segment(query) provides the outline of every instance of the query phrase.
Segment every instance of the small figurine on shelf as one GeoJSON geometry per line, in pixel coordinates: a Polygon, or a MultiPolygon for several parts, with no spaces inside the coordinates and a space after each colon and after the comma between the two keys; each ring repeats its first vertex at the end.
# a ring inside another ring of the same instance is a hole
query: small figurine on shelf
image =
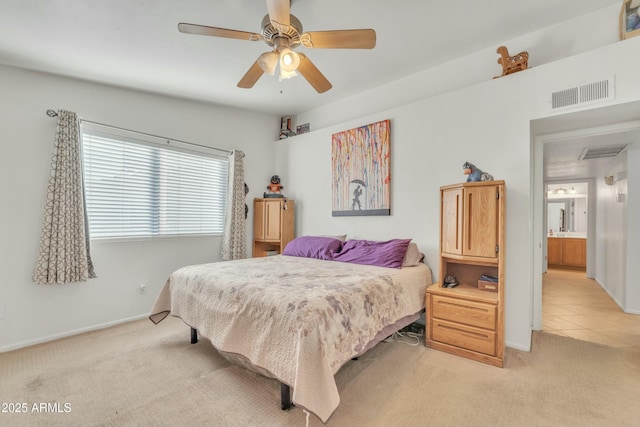
{"type": "Polygon", "coordinates": [[[267,188],[270,191],[263,194],[264,198],[284,198],[280,191],[284,187],[280,183],[280,178],[277,174],[271,177],[271,181],[267,188]]]}
{"type": "Polygon", "coordinates": [[[452,288],[458,286],[459,283],[456,277],[452,275],[446,275],[444,279],[444,284],[443,282],[442,287],[447,288],[452,288]]]}
{"type": "Polygon", "coordinates": [[[466,182],[487,181],[493,181],[494,179],[492,175],[486,173],[479,169],[474,165],[466,161],[463,165],[463,171],[467,178],[466,182]]]}
{"type": "Polygon", "coordinates": [[[279,139],[285,139],[292,136],[295,136],[296,134],[292,129],[292,121],[291,117],[287,116],[281,118],[281,126],[280,130],[279,139]]]}

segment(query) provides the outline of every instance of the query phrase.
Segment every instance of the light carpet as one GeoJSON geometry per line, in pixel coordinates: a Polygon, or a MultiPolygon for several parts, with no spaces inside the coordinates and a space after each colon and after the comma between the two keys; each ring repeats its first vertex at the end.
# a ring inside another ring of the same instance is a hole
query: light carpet
{"type": "MultiPolygon", "coordinates": [[[[189,330],[180,319],[169,318],[158,325],[142,320],[6,353],[0,354],[0,392],[1,400],[0,425],[9,426],[305,426],[305,413],[299,408],[281,412],[279,383],[230,364],[217,354],[206,338],[195,345],[189,344],[189,330]],[[16,413],[17,403],[27,411],[16,413]]],[[[348,363],[335,375],[342,402],[326,426],[609,426],[640,425],[640,352],[632,349],[618,349],[536,331],[530,353],[507,349],[505,369],[496,368],[427,348],[399,343],[381,343],[357,360],[348,363]]],[[[310,426],[323,426],[318,419],[311,415],[310,426]]]]}

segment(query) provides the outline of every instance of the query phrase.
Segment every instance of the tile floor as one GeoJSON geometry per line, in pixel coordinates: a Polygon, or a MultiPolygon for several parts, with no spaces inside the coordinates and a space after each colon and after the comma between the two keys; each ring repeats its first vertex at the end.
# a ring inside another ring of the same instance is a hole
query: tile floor
{"type": "Polygon", "coordinates": [[[542,322],[544,331],[555,334],[568,336],[578,339],[615,347],[633,347],[640,350],[640,315],[624,313],[595,280],[586,278],[585,271],[580,271],[557,269],[549,269],[547,273],[543,275],[543,295],[542,322]]]}

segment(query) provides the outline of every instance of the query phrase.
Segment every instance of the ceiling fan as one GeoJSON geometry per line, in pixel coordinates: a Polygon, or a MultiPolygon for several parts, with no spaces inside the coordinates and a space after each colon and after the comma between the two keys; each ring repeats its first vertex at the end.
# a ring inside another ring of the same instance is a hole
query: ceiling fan
{"type": "Polygon", "coordinates": [[[262,40],[274,49],[262,54],[254,63],[236,85],[241,88],[252,88],[264,72],[273,76],[278,65],[280,79],[293,77],[298,72],[311,84],[318,93],[323,93],[332,88],[331,84],[306,55],[293,51],[300,45],[309,48],[370,49],[376,46],[376,32],[372,29],[357,29],[303,32],[301,22],[294,16],[290,14],[290,0],[266,0],[268,13],[262,20],[262,28],[260,34],[256,33],[185,23],[178,23],[178,30],[183,33],[203,35],[252,41],[262,40]]]}

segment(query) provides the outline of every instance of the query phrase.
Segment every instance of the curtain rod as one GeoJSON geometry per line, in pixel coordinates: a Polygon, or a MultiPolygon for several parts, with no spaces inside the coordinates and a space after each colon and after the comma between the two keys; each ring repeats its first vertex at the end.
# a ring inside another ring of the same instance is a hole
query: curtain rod
{"type": "MultiPolygon", "coordinates": [[[[232,151],[227,150],[208,146],[200,144],[189,142],[157,135],[128,129],[96,122],[87,120],[81,119],[81,121],[93,124],[112,128],[124,131],[142,134],[145,135],[157,138],[186,144],[196,146],[203,148],[224,152],[228,154],[232,154],[232,151]]],[[[46,112],[47,116],[52,117],[56,117],[59,115],[55,110],[49,109],[46,112]]]]}

